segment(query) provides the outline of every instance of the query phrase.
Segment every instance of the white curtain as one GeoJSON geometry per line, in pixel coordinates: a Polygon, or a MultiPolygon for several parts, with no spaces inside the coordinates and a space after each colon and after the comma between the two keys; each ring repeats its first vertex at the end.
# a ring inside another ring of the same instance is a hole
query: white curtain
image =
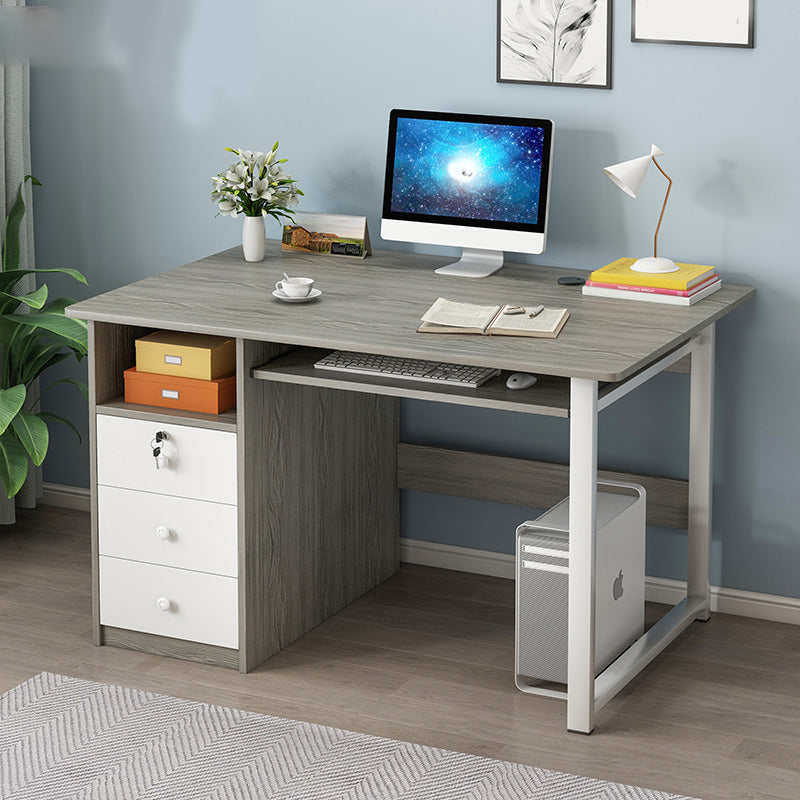
{"type": "MultiPolygon", "coordinates": [[[[29,77],[30,71],[27,63],[0,63],[0,102],[2,109],[0,120],[0,158],[3,164],[3,184],[0,193],[0,219],[4,220],[15,199],[18,188],[25,175],[31,174],[30,132],[29,77]]],[[[27,269],[34,267],[33,211],[31,186],[29,181],[24,188],[26,211],[21,232],[21,255],[20,268],[27,269]]],[[[33,508],[41,494],[41,469],[32,467],[25,485],[17,496],[17,505],[24,508],[33,508]]],[[[35,276],[31,275],[22,280],[19,287],[31,292],[35,287],[35,276]]],[[[25,0],[0,0],[0,5],[6,7],[25,7],[25,0]]]]}

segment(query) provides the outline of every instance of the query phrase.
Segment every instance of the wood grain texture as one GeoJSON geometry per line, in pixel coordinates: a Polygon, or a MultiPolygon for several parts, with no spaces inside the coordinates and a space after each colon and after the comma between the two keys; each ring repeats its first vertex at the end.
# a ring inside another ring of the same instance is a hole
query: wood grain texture
{"type": "MultiPolygon", "coordinates": [[[[537,508],[548,508],[569,495],[569,467],[558,464],[401,443],[398,447],[398,484],[400,488],[537,508]]],[[[647,492],[647,524],[686,530],[688,523],[688,482],[657,477],[598,470],[598,478],[643,484],[647,492]]]]}
{"type": "Polygon", "coordinates": [[[194,427],[226,431],[236,431],[236,409],[234,408],[220,414],[212,414],[167,408],[162,408],[125,402],[121,396],[97,406],[97,413],[128,418],[159,422],[190,425],[194,427]]]}
{"type": "MultiPolygon", "coordinates": [[[[597,728],[590,738],[564,732],[564,703],[521,694],[513,686],[513,582],[422,567],[403,566],[400,572],[249,674],[128,649],[92,646],[89,619],[91,577],[88,514],[42,506],[34,511],[19,510],[17,524],[4,528],[0,540],[0,693],[44,670],[180,697],[465,752],[713,800],[797,800],[800,750],[800,633],[793,626],[716,614],[707,624],[694,624],[599,714],[597,728]]],[[[648,606],[649,619],[662,609],[648,606]]]]}
{"type": "Polygon", "coordinates": [[[249,376],[253,366],[281,355],[287,350],[287,346],[237,339],[237,424],[238,558],[239,590],[239,668],[243,673],[253,668],[270,655],[266,639],[274,610],[272,588],[267,575],[269,562],[274,556],[270,549],[268,517],[272,487],[264,476],[263,463],[270,457],[265,451],[265,416],[263,386],[249,376]]]}
{"type": "Polygon", "coordinates": [[[245,340],[240,345],[240,379],[243,384],[239,402],[240,498],[243,506],[240,567],[244,582],[241,670],[249,670],[392,574],[397,568],[399,557],[399,518],[395,452],[398,434],[398,402],[391,398],[268,382],[250,379],[248,367],[280,353],[283,348],[245,340]]]}
{"type": "Polygon", "coordinates": [[[237,668],[239,659],[237,650],[206,644],[108,626],[102,626],[104,644],[156,655],[165,656],[226,668],[237,668]]]}
{"type": "Polygon", "coordinates": [[[449,260],[445,257],[383,251],[363,261],[330,260],[299,253],[281,253],[278,242],[269,242],[265,260],[255,265],[244,262],[238,247],[70,306],[68,315],[92,320],[232,336],[246,339],[396,355],[603,381],[620,381],[728,313],[755,294],[751,287],[727,285],[710,297],[687,308],[584,296],[576,288],[557,285],[558,270],[539,266],[508,264],[496,275],[476,281],[435,274],[432,270],[449,260]],[[427,335],[415,333],[420,317],[438,296],[471,302],[538,304],[569,309],[570,319],[556,340],[462,335],[427,335]],[[314,276],[323,297],[301,306],[282,303],[270,295],[282,272],[314,276]]]}

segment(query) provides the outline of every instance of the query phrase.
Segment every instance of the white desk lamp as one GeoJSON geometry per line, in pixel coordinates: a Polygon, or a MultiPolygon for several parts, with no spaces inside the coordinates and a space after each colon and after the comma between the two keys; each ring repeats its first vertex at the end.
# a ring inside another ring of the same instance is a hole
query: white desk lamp
{"type": "Polygon", "coordinates": [[[657,241],[659,231],[672,185],[672,181],[659,165],[655,157],[663,155],[663,151],[655,145],[651,145],[651,154],[604,168],[605,174],[620,188],[633,198],[637,197],[650,163],[654,163],[657,168],[669,183],[656,230],[654,240],[654,256],[638,259],[630,268],[635,271],[650,273],[667,273],[677,271],[678,267],[672,260],[657,256],[657,241]]]}

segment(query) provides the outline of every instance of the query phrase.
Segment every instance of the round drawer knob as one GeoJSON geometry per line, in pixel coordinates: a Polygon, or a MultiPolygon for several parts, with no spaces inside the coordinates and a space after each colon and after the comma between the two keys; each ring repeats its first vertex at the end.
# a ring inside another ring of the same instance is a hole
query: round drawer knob
{"type": "Polygon", "coordinates": [[[172,602],[168,598],[164,597],[159,597],[156,602],[159,609],[163,611],[169,611],[172,607],[172,602]]]}
{"type": "Polygon", "coordinates": [[[165,526],[158,526],[156,529],[156,534],[159,539],[164,540],[170,540],[172,537],[172,533],[170,529],[165,526]]]}

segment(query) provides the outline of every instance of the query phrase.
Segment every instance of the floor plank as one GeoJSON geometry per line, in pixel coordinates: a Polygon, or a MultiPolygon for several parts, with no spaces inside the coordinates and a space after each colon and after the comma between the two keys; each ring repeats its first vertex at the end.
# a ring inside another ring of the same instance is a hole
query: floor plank
{"type": "MultiPolygon", "coordinates": [[[[600,713],[596,731],[590,738],[565,733],[564,703],[520,693],[513,686],[513,584],[507,580],[407,565],[397,575],[340,612],[250,674],[91,644],[88,516],[80,512],[45,507],[33,512],[20,511],[17,525],[0,528],[0,692],[44,670],[379,735],[714,800],[798,800],[800,790],[800,631],[790,626],[715,614],[707,625],[694,624],[600,713]]],[[[648,606],[647,620],[651,624],[663,608],[648,606]]]]}

